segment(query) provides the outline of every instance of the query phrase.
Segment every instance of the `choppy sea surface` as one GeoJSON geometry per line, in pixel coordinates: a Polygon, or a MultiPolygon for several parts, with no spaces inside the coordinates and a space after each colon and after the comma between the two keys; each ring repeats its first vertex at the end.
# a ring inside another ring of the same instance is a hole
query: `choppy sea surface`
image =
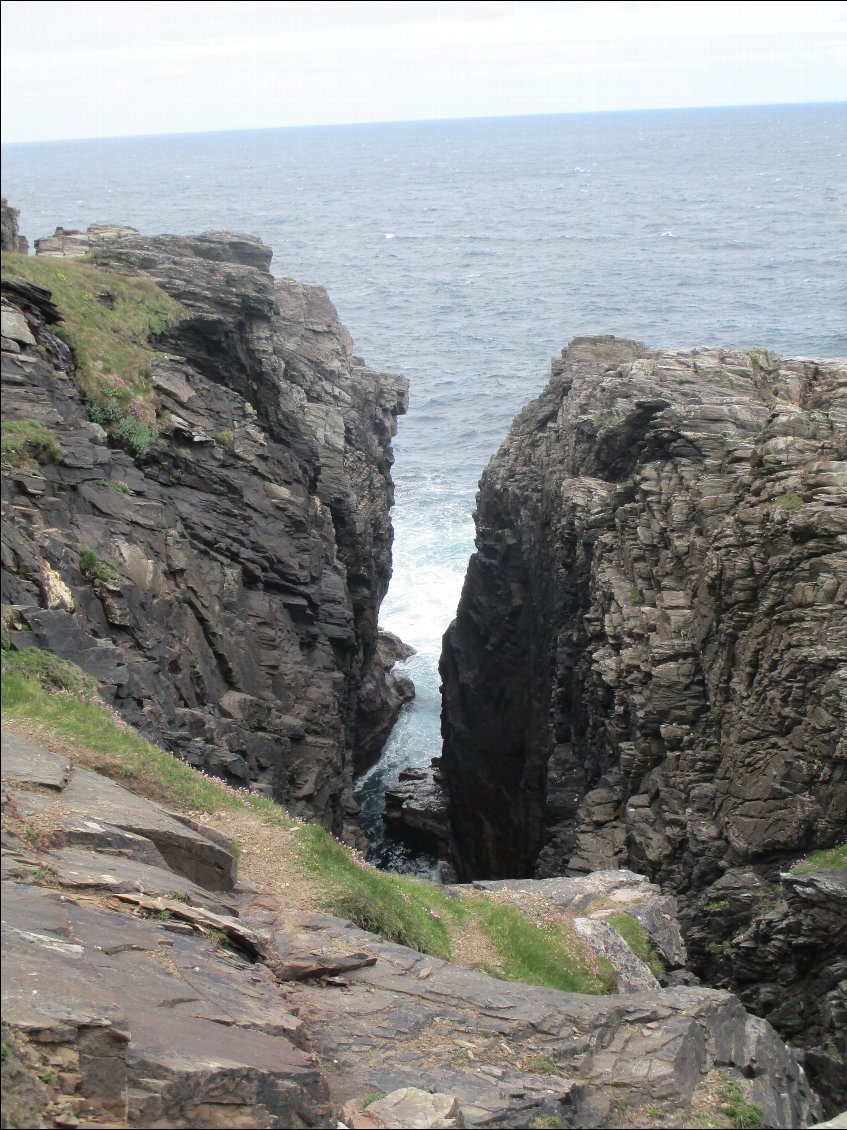
{"type": "Polygon", "coordinates": [[[3,146],[2,192],[21,212],[22,231],[32,240],[57,227],[82,228],[93,222],[120,222],[150,233],[228,229],[257,234],[274,248],[273,272],[324,284],[366,361],[411,378],[410,409],[396,436],[395,572],[381,622],[418,649],[406,667],[417,686],[417,700],[402,714],[381,762],[359,782],[359,797],[377,863],[390,868],[421,868],[430,864],[381,836],[382,792],[405,765],[425,764],[440,752],[438,657],[442,634],[453,616],[474,537],[472,514],[478,478],[518,410],[545,385],[551,358],[577,333],[611,333],[639,338],[651,346],[760,345],[788,355],[847,356],[847,104],[641,112],[293,129],[3,146]]]}

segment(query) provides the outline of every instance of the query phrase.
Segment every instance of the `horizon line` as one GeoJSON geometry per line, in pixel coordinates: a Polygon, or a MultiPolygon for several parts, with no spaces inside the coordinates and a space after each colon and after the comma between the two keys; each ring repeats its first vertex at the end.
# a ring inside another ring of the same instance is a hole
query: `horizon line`
{"type": "Polygon", "coordinates": [[[820,101],[729,103],[660,107],[653,106],[587,110],[549,111],[535,113],[458,116],[431,118],[391,119],[359,121],[292,124],[276,126],[240,127],[225,129],[180,130],[161,133],[146,133],[80,136],[64,138],[48,138],[0,142],[4,148],[14,146],[72,144],[83,142],[128,141],[134,140],[292,131],[354,128],[366,126],[431,125],[442,123],[483,122],[600,115],[604,116],[649,113],[673,113],[699,111],[746,109],[769,109],[802,107],[847,106],[847,99],[820,101]]]}

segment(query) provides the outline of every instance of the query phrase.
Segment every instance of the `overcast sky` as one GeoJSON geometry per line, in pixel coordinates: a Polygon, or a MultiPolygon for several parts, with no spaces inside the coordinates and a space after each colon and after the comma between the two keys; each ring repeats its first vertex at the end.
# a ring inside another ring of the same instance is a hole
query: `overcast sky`
{"type": "Polygon", "coordinates": [[[2,0],[2,133],[5,142],[358,122],[551,113],[578,111],[847,100],[847,2],[557,2],[290,3],[258,2],[101,2],[2,0]]]}

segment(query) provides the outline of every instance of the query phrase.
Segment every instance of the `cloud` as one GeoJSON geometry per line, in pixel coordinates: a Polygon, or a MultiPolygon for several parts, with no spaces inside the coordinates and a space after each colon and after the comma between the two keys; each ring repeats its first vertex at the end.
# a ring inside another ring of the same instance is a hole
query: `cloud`
{"type": "Polygon", "coordinates": [[[4,140],[248,128],[329,122],[386,120],[777,101],[835,100],[847,97],[847,81],[838,53],[843,50],[847,4],[653,2],[517,3],[238,3],[7,2],[3,6],[3,124],[4,140]]]}

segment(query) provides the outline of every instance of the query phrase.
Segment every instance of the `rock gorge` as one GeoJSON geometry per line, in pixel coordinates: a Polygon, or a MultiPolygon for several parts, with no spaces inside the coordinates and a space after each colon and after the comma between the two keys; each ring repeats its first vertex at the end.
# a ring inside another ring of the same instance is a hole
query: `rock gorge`
{"type": "Polygon", "coordinates": [[[790,872],[798,856],[845,841],[847,822],[847,370],[844,363],[782,359],[764,350],[661,351],[615,338],[576,338],[554,363],[548,388],[519,415],[479,484],[476,543],[456,618],[444,637],[442,726],[453,860],[461,877],[551,876],[630,866],[678,898],[691,965],[708,983],[728,986],[791,1041],[804,1045],[811,1077],[837,1110],[847,1105],[844,1069],[847,1026],[847,874],[842,868],[803,874],[790,872]]]}
{"type": "MultiPolygon", "coordinates": [[[[270,275],[271,250],[254,238],[214,232],[193,238],[145,237],[131,229],[97,227],[38,241],[37,254],[90,262],[108,278],[150,279],[180,303],[180,315],[155,337],[148,384],[159,436],[149,453],[136,458],[90,419],[73,355],[58,335],[62,315],[46,290],[19,277],[11,259],[3,280],[3,421],[33,421],[47,428],[57,444],[58,459],[20,460],[3,468],[2,601],[13,610],[12,647],[41,646],[74,660],[110,690],[120,716],[193,764],[232,783],[266,791],[294,812],[354,841],[358,835],[351,777],[379,753],[379,742],[409,688],[397,689],[378,639],[377,614],[391,574],[392,436],[407,399],[406,379],[369,368],[359,359],[324,289],[270,275]]],[[[12,209],[4,212],[4,238],[10,251],[20,250],[12,209]]],[[[91,303],[115,304],[107,285],[83,296],[91,303]]]]}
{"type": "MultiPolygon", "coordinates": [[[[443,656],[445,749],[435,784],[447,786],[450,849],[461,877],[531,913],[540,898],[576,920],[617,972],[615,993],[593,997],[500,980],[405,948],[239,881],[233,841],[214,824],[165,810],[16,735],[4,735],[4,1013],[12,1068],[22,1076],[33,1125],[336,1125],[418,1125],[424,1107],[437,1125],[598,1125],[661,1106],[664,1126],[712,1115],[715,1089],[730,1084],[752,1098],[769,1126],[809,1125],[822,1111],[787,1040],[805,1045],[805,1063],[832,1110],[841,1104],[845,883],[837,872],[787,873],[787,862],[844,834],[844,521],[839,481],[846,423],[843,368],[760,353],[664,354],[612,339],[578,339],[555,365],[550,388],[521,414],[481,484],[477,550],[443,656]],[[666,963],[661,984],[607,923],[622,906],[642,925],[666,963]],[[742,996],[692,983],[673,896],[679,900],[688,949],[701,976],[742,996]],[[233,944],[212,945],[210,925],[233,944]]],[[[407,382],[363,364],[322,288],[270,276],[270,250],[253,237],[217,232],[186,238],[101,226],[37,241],[63,283],[77,261],[92,269],[83,302],[122,313],[127,281],[147,280],[176,303],[167,317],[152,313],[141,397],[96,401],[90,388],[121,389],[120,374],[67,345],[61,296],[25,276],[13,209],[3,209],[3,413],[3,648],[42,648],[79,663],[122,718],[205,772],[265,794],[352,843],[361,843],[351,779],[374,760],[410,685],[390,669],[405,647],[376,626],[391,570],[391,438],[406,404],[407,382]]],[[[423,808],[419,827],[437,837],[445,825],[423,808]]]]}

